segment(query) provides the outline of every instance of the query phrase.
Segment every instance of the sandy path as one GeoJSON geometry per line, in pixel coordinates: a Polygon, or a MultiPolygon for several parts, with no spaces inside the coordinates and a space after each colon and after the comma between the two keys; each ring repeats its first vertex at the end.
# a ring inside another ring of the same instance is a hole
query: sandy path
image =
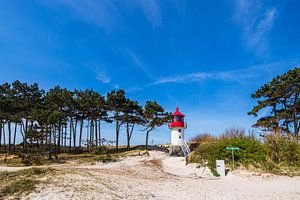
{"type": "Polygon", "coordinates": [[[300,177],[289,178],[291,177],[267,175],[255,175],[242,171],[236,171],[223,178],[214,178],[206,168],[196,168],[196,165],[190,165],[186,166],[183,158],[169,157],[162,152],[152,151],[149,156],[143,156],[129,157],[113,163],[75,166],[66,165],[56,166],[59,171],[54,177],[44,177],[44,179],[49,181],[49,184],[39,185],[34,192],[28,195],[24,195],[21,199],[128,199],[170,199],[174,200],[191,199],[241,199],[245,200],[250,199],[300,199],[300,177]]]}

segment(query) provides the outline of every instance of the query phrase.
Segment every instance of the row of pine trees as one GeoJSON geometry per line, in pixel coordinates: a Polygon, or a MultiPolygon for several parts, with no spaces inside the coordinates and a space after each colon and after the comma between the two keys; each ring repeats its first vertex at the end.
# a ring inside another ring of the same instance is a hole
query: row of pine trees
{"type": "Polygon", "coordinates": [[[101,146],[104,139],[101,134],[101,125],[104,123],[114,123],[115,127],[115,142],[117,151],[119,146],[120,130],[122,126],[126,130],[127,142],[127,147],[129,150],[134,127],[139,126],[143,126],[145,131],[146,143],[146,148],[148,144],[149,133],[157,127],[162,125],[171,119],[170,113],[166,112],[164,108],[155,101],[147,101],[143,108],[137,101],[127,98],[124,90],[120,90],[108,92],[106,96],[103,96],[97,92],[89,89],[85,90],[70,90],[57,86],[47,92],[39,88],[37,83],[31,84],[23,83],[17,80],[12,83],[5,83],[0,86],[0,149],[3,144],[9,154],[16,148],[16,142],[17,134],[20,134],[22,140],[20,144],[23,149],[38,146],[44,149],[56,147],[58,150],[67,148],[72,149],[84,146],[90,147],[101,146]],[[82,139],[85,133],[85,140],[82,139]]]}

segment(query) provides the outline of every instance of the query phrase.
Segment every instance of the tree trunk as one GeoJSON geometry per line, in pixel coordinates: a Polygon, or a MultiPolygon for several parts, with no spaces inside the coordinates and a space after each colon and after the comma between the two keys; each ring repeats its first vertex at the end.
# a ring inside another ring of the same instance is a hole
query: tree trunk
{"type": "Polygon", "coordinates": [[[82,134],[83,130],[83,120],[81,120],[80,123],[80,129],[79,142],[79,147],[81,147],[82,134]]]}
{"type": "Polygon", "coordinates": [[[25,148],[27,143],[27,139],[28,125],[28,119],[25,120],[25,125],[24,138],[25,141],[23,145],[24,145],[24,149],[25,148]]]}
{"type": "Polygon", "coordinates": [[[96,146],[98,146],[98,122],[99,121],[95,120],[95,134],[96,146]]]}
{"type": "MultiPolygon", "coordinates": [[[[50,150],[52,150],[52,145],[53,147],[52,140],[53,126],[50,125],[50,133],[49,138],[50,150]]],[[[53,143],[54,143],[54,142],[53,141],[53,143]]]]}
{"type": "Polygon", "coordinates": [[[71,153],[72,139],[72,134],[73,122],[72,118],[70,119],[69,130],[70,128],[69,133],[69,150],[71,153]]]}
{"type": "Polygon", "coordinates": [[[146,150],[148,150],[148,146],[149,134],[154,128],[154,127],[149,128],[151,129],[147,129],[146,134],[146,150]]]}
{"type": "Polygon", "coordinates": [[[13,144],[13,149],[15,149],[16,139],[17,125],[17,123],[15,123],[14,135],[13,144]]]}
{"type": "Polygon", "coordinates": [[[127,150],[130,150],[130,140],[129,135],[130,137],[129,133],[130,135],[129,130],[129,124],[130,123],[126,122],[126,126],[127,140],[127,150]]]}
{"type": "Polygon", "coordinates": [[[57,136],[56,131],[56,127],[54,124],[53,129],[53,142],[56,149],[57,143],[57,139],[56,134],[57,136]]]}
{"type": "Polygon", "coordinates": [[[45,135],[45,150],[48,151],[48,145],[49,143],[48,138],[49,130],[47,125],[46,124],[45,135]]]}
{"type": "Polygon", "coordinates": [[[23,148],[25,148],[25,144],[26,140],[25,135],[25,127],[24,122],[22,119],[21,122],[20,132],[22,136],[23,142],[23,148]]]}
{"type": "Polygon", "coordinates": [[[65,125],[64,138],[64,152],[66,152],[67,144],[67,122],[65,125]]]}
{"type": "Polygon", "coordinates": [[[88,142],[89,136],[89,131],[90,121],[88,118],[88,122],[86,132],[86,144],[88,148],[89,146],[89,140],[88,142]]]}
{"type": "Polygon", "coordinates": [[[133,131],[134,125],[133,123],[130,130],[130,126],[129,122],[126,122],[126,126],[127,138],[127,150],[130,150],[130,144],[131,138],[133,131]]]}
{"type": "Polygon", "coordinates": [[[146,150],[148,150],[148,144],[149,132],[151,131],[147,130],[146,133],[146,150]]]}
{"type": "Polygon", "coordinates": [[[12,153],[11,152],[11,135],[12,137],[11,132],[11,122],[8,122],[8,154],[12,153]]]}
{"type": "Polygon", "coordinates": [[[74,149],[76,146],[76,141],[77,127],[78,120],[76,118],[75,120],[75,124],[73,124],[73,143],[74,149]]]}
{"type": "Polygon", "coordinates": [[[2,138],[2,120],[0,120],[0,149],[1,151],[2,138]]]}
{"type": "MultiPolygon", "coordinates": [[[[132,124],[132,125],[129,136],[129,145],[131,144],[130,143],[133,131],[135,124],[132,124]]],[[[130,150],[130,146],[129,146],[129,150],[130,150]]]]}
{"type": "Polygon", "coordinates": [[[119,136],[119,122],[117,119],[116,124],[116,150],[118,153],[119,136]]]}
{"type": "MultiPolygon", "coordinates": [[[[6,135],[5,128],[5,124],[3,124],[3,143],[5,147],[6,145],[6,135]]],[[[7,147],[6,146],[6,148],[7,148],[7,147]]]]}
{"type": "MultiPolygon", "coordinates": [[[[283,124],[283,126],[284,124],[288,137],[291,133],[289,129],[289,125],[288,118],[286,115],[285,120],[283,124]]],[[[287,111],[288,110],[287,107],[287,98],[284,98],[283,102],[284,110],[287,111]]]]}
{"type": "Polygon", "coordinates": [[[116,112],[116,119],[115,117],[116,121],[116,150],[118,153],[119,139],[119,130],[120,128],[119,121],[118,117],[119,119],[119,112],[116,112]]]}
{"type": "Polygon", "coordinates": [[[101,121],[99,120],[98,128],[98,132],[99,136],[98,135],[100,147],[101,145],[102,147],[102,143],[101,132],[100,133],[101,129],[100,130],[101,123],[100,125],[101,121]]]}
{"type": "Polygon", "coordinates": [[[93,120],[91,120],[90,125],[90,145],[92,148],[94,144],[93,137],[93,133],[94,135],[93,131],[94,127],[93,120]]]}
{"type": "Polygon", "coordinates": [[[59,123],[58,130],[58,141],[57,139],[58,148],[60,151],[61,141],[61,126],[59,123]]]}

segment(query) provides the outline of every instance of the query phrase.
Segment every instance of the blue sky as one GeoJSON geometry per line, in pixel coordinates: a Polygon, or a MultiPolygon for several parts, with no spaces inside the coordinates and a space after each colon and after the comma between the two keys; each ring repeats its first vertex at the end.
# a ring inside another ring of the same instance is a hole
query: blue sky
{"type": "MultiPolygon", "coordinates": [[[[169,111],[174,111],[177,104],[185,115],[188,126],[186,133],[188,138],[204,131],[219,135],[226,127],[239,126],[250,130],[255,118],[246,114],[256,102],[249,97],[251,93],[275,76],[300,65],[300,2],[296,0],[271,1],[249,0],[205,1],[161,0],[126,0],[122,1],[96,0],[70,0],[32,1],[13,0],[9,1],[0,1],[0,82],[19,80],[31,83],[36,82],[43,88],[48,89],[56,85],[73,89],[82,89],[91,88],[104,94],[113,89],[125,88],[128,96],[144,104],[149,99],[157,101],[169,111]]],[[[151,139],[156,143],[164,143],[169,141],[169,130],[165,126],[153,133],[151,139]]],[[[144,133],[138,128],[132,141],[136,144],[144,142],[144,133]]],[[[113,138],[113,127],[103,126],[104,137],[113,138]]],[[[125,132],[120,140],[124,141],[125,132]]]]}

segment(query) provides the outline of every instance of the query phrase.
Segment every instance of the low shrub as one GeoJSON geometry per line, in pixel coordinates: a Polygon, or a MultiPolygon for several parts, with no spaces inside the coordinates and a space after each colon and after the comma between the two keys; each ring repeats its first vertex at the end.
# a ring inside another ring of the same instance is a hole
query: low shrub
{"type": "Polygon", "coordinates": [[[99,146],[97,147],[93,147],[92,152],[94,154],[98,155],[105,154],[109,152],[109,149],[105,146],[99,146]]]}
{"type": "Polygon", "coordinates": [[[196,162],[209,167],[213,171],[216,167],[216,160],[224,160],[226,165],[231,166],[232,162],[231,150],[226,150],[226,147],[239,147],[240,150],[234,151],[234,155],[235,165],[246,167],[252,166],[263,170],[269,172],[277,174],[295,174],[295,172],[299,171],[300,165],[300,145],[293,137],[274,134],[265,135],[263,141],[261,142],[252,135],[246,136],[243,131],[233,132],[232,130],[228,129],[226,133],[217,138],[207,140],[208,136],[202,137],[197,137],[200,142],[198,146],[192,154],[190,158],[190,162],[196,162]],[[204,141],[203,138],[207,138],[204,141]]]}
{"type": "Polygon", "coordinates": [[[269,134],[264,136],[264,145],[267,147],[268,151],[268,157],[274,162],[283,165],[295,166],[299,166],[300,168],[300,146],[294,138],[290,136],[284,136],[276,134],[269,134]]]}
{"type": "Polygon", "coordinates": [[[215,165],[216,160],[225,160],[225,163],[231,165],[232,161],[232,153],[230,150],[226,150],[227,147],[238,147],[241,149],[234,152],[234,157],[236,165],[240,165],[247,166],[251,164],[254,165],[257,163],[260,163],[266,160],[267,150],[259,141],[252,137],[248,137],[244,136],[244,137],[223,138],[219,138],[209,143],[201,143],[198,147],[194,152],[191,157],[191,162],[198,162],[202,164],[206,165],[212,169],[214,169],[216,164],[215,165]]]}

